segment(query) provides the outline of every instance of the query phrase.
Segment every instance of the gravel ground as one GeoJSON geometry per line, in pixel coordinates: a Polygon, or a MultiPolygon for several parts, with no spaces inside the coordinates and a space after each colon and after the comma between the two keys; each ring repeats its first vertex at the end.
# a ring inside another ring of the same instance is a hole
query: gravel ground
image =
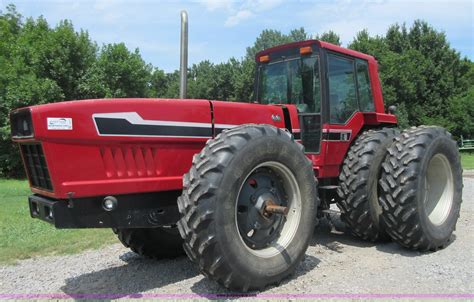
{"type": "MultiPolygon", "coordinates": [[[[465,294],[461,297],[474,299],[474,236],[473,229],[474,207],[474,172],[465,173],[464,184],[464,201],[455,233],[455,239],[446,249],[433,253],[422,253],[406,250],[393,243],[372,244],[361,241],[344,232],[340,223],[336,222],[339,231],[331,231],[327,223],[323,223],[316,229],[305,259],[292,277],[286,280],[278,287],[269,288],[262,293],[268,297],[279,294],[324,293],[343,294],[347,293],[368,294],[380,293],[389,294],[438,294],[465,294]]],[[[171,297],[206,298],[209,293],[229,293],[224,289],[203,277],[186,257],[171,260],[155,261],[141,258],[119,244],[115,244],[99,250],[87,251],[77,255],[45,257],[21,261],[17,265],[0,267],[0,299],[16,293],[15,297],[65,297],[81,294],[115,294],[114,298],[127,297],[166,297],[158,295],[173,294],[171,297]],[[38,296],[29,296],[20,294],[41,294],[38,296]],[[51,292],[54,296],[48,296],[51,292]]]]}

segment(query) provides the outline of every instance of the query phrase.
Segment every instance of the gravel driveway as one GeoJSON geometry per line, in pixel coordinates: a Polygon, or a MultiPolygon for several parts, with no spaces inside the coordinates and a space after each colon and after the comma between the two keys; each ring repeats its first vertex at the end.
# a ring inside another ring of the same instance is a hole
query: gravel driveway
{"type": "MultiPolygon", "coordinates": [[[[358,297],[369,297],[374,294],[399,294],[401,298],[405,294],[423,294],[427,297],[441,293],[461,297],[474,299],[474,227],[474,173],[464,175],[464,201],[452,244],[445,249],[434,253],[421,253],[407,250],[394,243],[386,243],[374,244],[361,241],[344,232],[342,225],[336,222],[339,231],[331,231],[327,223],[322,222],[315,232],[305,259],[299,267],[295,275],[285,281],[278,287],[269,288],[260,294],[260,298],[281,297],[290,294],[314,294],[306,298],[315,297],[321,293],[330,294],[325,297],[352,297],[346,294],[363,294],[358,297]]],[[[98,298],[142,297],[209,298],[209,293],[228,293],[225,289],[204,278],[185,256],[174,260],[153,261],[139,257],[118,243],[99,250],[88,251],[75,255],[45,257],[21,261],[18,265],[0,267],[0,298],[16,297],[45,298],[56,298],[79,297],[78,294],[93,294],[98,298]]]]}

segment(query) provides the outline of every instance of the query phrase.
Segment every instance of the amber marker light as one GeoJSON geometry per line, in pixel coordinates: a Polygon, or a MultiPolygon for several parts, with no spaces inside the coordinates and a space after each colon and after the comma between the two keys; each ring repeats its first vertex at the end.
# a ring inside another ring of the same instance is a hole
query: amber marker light
{"type": "Polygon", "coordinates": [[[270,58],[269,59],[269,55],[264,55],[259,57],[259,62],[263,63],[268,62],[269,62],[270,58]]]}
{"type": "Polygon", "coordinates": [[[311,46],[307,46],[305,47],[301,47],[300,49],[300,53],[301,55],[310,54],[312,53],[312,48],[311,46]]]}

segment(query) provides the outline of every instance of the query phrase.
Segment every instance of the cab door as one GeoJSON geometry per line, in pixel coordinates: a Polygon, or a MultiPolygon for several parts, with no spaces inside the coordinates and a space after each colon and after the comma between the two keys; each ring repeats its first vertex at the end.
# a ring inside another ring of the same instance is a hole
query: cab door
{"type": "Polygon", "coordinates": [[[364,125],[364,118],[362,112],[374,112],[374,105],[372,93],[370,86],[370,81],[367,61],[336,52],[326,51],[325,54],[326,84],[325,105],[325,117],[322,132],[322,145],[324,149],[321,155],[325,157],[319,164],[324,167],[323,172],[324,177],[335,176],[339,174],[340,165],[343,161],[351,142],[360,131],[364,125]]]}
{"type": "Polygon", "coordinates": [[[299,119],[301,130],[301,137],[306,153],[311,153],[316,154],[320,152],[321,134],[322,119],[321,118],[321,87],[320,64],[320,60],[319,55],[314,55],[310,56],[305,56],[301,58],[299,72],[295,72],[290,78],[294,78],[292,88],[292,96],[298,98],[294,101],[297,105],[299,119]]]}
{"type": "Polygon", "coordinates": [[[302,55],[298,52],[292,56],[276,59],[265,64],[258,65],[258,82],[256,86],[257,101],[262,104],[268,104],[283,105],[288,104],[295,105],[297,109],[300,129],[292,129],[297,139],[300,138],[305,148],[305,152],[311,154],[317,154],[320,152],[321,130],[322,121],[321,118],[321,88],[320,61],[319,50],[314,49],[310,52],[302,55]]]}

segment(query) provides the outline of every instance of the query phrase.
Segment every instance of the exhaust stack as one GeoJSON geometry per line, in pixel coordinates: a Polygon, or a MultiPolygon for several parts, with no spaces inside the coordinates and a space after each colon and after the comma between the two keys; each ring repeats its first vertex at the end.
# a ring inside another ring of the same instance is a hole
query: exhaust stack
{"type": "Polygon", "coordinates": [[[180,99],[185,99],[187,91],[187,74],[188,52],[188,17],[187,13],[184,9],[181,13],[181,37],[180,42],[181,46],[180,53],[180,90],[179,95],[180,99]]]}

